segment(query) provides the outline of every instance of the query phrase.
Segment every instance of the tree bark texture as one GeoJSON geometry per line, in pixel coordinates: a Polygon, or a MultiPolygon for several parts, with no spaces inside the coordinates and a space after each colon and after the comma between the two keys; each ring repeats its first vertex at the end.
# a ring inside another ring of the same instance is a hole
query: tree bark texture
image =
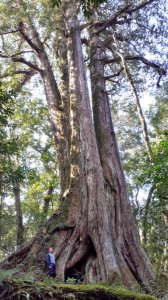
{"type": "MultiPolygon", "coordinates": [[[[64,64],[60,64],[61,76],[61,93],[60,93],[50,64],[44,48],[34,27],[30,31],[35,53],[40,62],[39,69],[43,80],[50,116],[54,131],[60,167],[61,183],[61,203],[59,212],[55,213],[31,242],[17,253],[10,256],[5,266],[19,266],[25,270],[33,266],[42,269],[42,263],[48,245],[53,245],[57,259],[57,279],[64,281],[66,276],[71,276],[75,270],[79,271],[84,282],[95,281],[110,281],[121,280],[125,285],[130,286],[136,281],[144,287],[148,292],[152,292],[155,277],[149,261],[140,244],[128,198],[126,184],[122,166],[120,160],[116,139],[114,131],[104,78],[104,67],[98,59],[103,55],[99,47],[100,42],[98,36],[91,32],[91,74],[93,109],[92,111],[88,88],[82,48],[80,27],[77,17],[77,7],[74,0],[64,5],[64,24],[67,36],[62,41],[62,47],[61,54],[64,58],[64,64]]],[[[22,28],[21,35],[27,39],[22,28]]]]}
{"type": "Polygon", "coordinates": [[[109,211],[111,215],[111,219],[112,239],[115,245],[115,252],[117,253],[116,257],[118,258],[118,265],[124,280],[128,281],[132,281],[132,275],[140,282],[144,280],[149,283],[153,279],[153,275],[149,261],[141,247],[139,238],[136,232],[135,223],[129,202],[126,184],[122,166],[120,160],[118,148],[111,116],[108,98],[108,94],[106,90],[106,83],[104,73],[103,56],[103,52],[101,49],[101,42],[98,36],[93,31],[91,34],[92,40],[91,55],[91,73],[92,91],[93,109],[95,130],[98,144],[101,162],[106,183],[106,192],[109,197],[109,211]]]}

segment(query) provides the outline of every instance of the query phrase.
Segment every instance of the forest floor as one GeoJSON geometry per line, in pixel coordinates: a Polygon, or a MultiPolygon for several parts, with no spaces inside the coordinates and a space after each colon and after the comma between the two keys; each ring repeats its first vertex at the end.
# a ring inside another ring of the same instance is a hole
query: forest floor
{"type": "Polygon", "coordinates": [[[121,287],[111,287],[103,285],[93,284],[88,285],[80,284],[65,284],[55,283],[51,280],[44,282],[29,281],[18,279],[6,279],[0,283],[0,299],[5,300],[34,300],[47,299],[64,300],[157,300],[157,298],[146,294],[140,293],[136,293],[121,287]]]}

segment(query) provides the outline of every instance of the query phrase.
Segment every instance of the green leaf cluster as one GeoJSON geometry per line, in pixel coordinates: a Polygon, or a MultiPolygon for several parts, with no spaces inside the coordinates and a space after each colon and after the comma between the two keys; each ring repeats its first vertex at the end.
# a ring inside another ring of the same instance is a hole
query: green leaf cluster
{"type": "MultiPolygon", "coordinates": [[[[92,16],[93,12],[93,8],[97,8],[100,5],[104,3],[107,3],[107,0],[80,0],[80,4],[85,16],[86,17],[88,18],[92,16]]],[[[60,7],[62,1],[60,0],[51,0],[52,5],[58,7],[60,7]]],[[[77,0],[76,2],[78,2],[77,0]]]]}

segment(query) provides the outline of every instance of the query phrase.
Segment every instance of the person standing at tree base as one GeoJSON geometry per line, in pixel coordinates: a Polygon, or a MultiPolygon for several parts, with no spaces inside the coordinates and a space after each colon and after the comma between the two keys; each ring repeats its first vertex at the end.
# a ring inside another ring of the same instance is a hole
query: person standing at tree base
{"type": "Polygon", "coordinates": [[[48,249],[48,252],[46,256],[46,261],[48,273],[49,277],[51,277],[55,278],[56,276],[56,260],[53,248],[51,245],[48,249]]]}

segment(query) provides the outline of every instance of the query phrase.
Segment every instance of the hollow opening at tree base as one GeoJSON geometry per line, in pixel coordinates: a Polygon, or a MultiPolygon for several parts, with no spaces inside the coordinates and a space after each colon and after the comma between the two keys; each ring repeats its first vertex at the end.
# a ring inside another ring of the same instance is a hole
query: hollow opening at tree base
{"type": "Polygon", "coordinates": [[[98,275],[97,272],[96,264],[97,260],[96,261],[97,256],[94,245],[93,244],[91,240],[89,238],[88,244],[89,242],[89,248],[88,252],[84,255],[80,261],[76,263],[73,267],[65,271],[65,282],[72,283],[83,283],[94,282],[98,281],[96,279],[98,275]]]}

